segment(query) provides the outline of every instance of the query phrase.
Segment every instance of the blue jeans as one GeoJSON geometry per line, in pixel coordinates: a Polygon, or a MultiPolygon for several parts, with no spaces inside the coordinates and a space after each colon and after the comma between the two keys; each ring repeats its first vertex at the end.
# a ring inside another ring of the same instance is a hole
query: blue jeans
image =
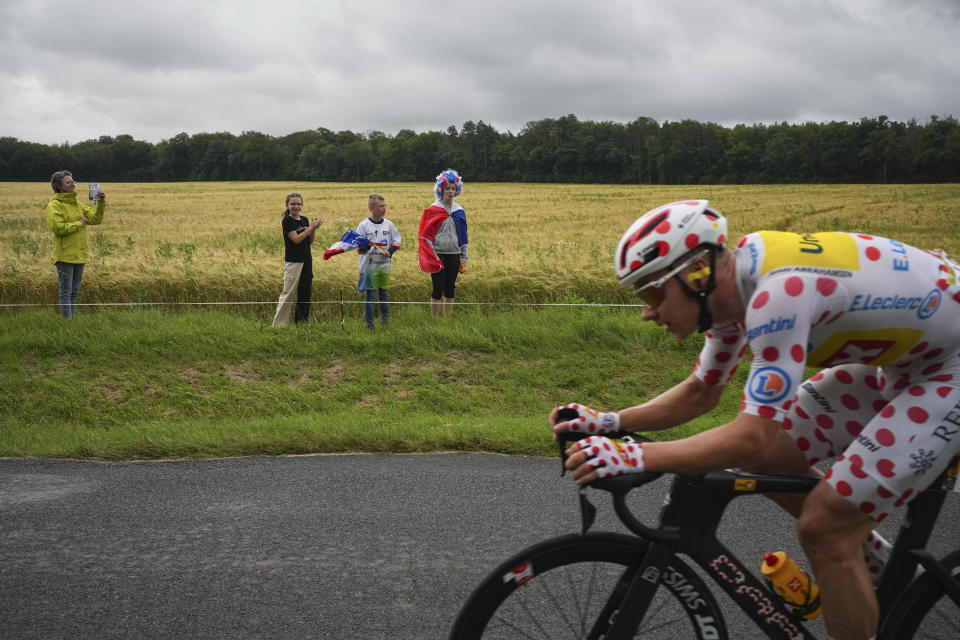
{"type": "Polygon", "coordinates": [[[72,263],[60,262],[56,262],[55,265],[57,270],[59,286],[59,307],[62,316],[67,319],[73,319],[79,291],[85,265],[72,263]]]}
{"type": "Polygon", "coordinates": [[[369,328],[374,327],[374,309],[377,296],[379,293],[380,311],[381,320],[382,324],[387,324],[389,317],[389,293],[387,289],[371,289],[365,291],[365,302],[364,306],[366,323],[369,328]]]}

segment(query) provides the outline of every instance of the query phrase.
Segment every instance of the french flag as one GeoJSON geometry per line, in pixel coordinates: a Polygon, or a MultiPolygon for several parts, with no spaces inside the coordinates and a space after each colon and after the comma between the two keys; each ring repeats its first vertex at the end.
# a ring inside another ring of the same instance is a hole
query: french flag
{"type": "Polygon", "coordinates": [[[359,234],[355,231],[351,230],[344,233],[341,239],[333,244],[323,255],[323,259],[327,260],[331,257],[349,251],[356,250],[369,244],[369,240],[359,234]]]}
{"type": "Polygon", "coordinates": [[[442,263],[431,246],[440,227],[448,217],[453,217],[459,245],[466,245],[468,241],[466,215],[462,208],[448,213],[444,207],[435,203],[423,211],[419,228],[418,259],[418,268],[422,271],[428,273],[437,273],[443,269],[442,263]]]}

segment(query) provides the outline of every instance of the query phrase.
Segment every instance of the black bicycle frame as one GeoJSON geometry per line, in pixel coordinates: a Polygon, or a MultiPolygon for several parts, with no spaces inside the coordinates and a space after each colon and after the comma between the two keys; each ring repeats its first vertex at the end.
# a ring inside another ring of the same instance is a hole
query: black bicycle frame
{"type": "MultiPolygon", "coordinates": [[[[789,640],[815,639],[804,626],[802,618],[774,591],[758,579],[717,539],[716,530],[728,505],[734,498],[746,495],[781,493],[808,494],[821,479],[810,477],[756,475],[728,470],[696,475],[675,475],[657,528],[648,527],[636,518],[626,504],[626,496],[633,489],[660,476],[653,473],[619,476],[594,481],[593,487],[610,492],[617,515],[632,532],[650,543],[642,563],[626,570],[597,621],[589,638],[613,638],[631,638],[646,614],[664,572],[677,554],[685,554],[700,566],[711,578],[758,626],[769,638],[789,640]]],[[[877,590],[881,629],[884,615],[889,612],[905,586],[913,580],[919,563],[943,586],[945,591],[960,607],[960,586],[925,549],[948,492],[942,486],[948,474],[945,470],[931,485],[911,502],[877,590]]],[[[584,534],[590,527],[595,510],[581,491],[581,510],[584,534]]],[[[704,637],[710,637],[711,619],[696,620],[704,637]]],[[[566,458],[563,450],[568,442],[580,438],[568,436],[558,441],[562,463],[566,458]]]]}
{"type": "Polygon", "coordinates": [[[938,560],[925,550],[944,501],[948,492],[940,486],[944,477],[940,477],[932,486],[921,493],[908,505],[906,518],[901,527],[877,589],[877,596],[881,611],[889,611],[898,596],[902,593],[903,587],[914,579],[918,564],[923,566],[926,571],[943,586],[946,593],[960,608],[960,587],[955,579],[950,576],[938,560]]]}
{"type": "MultiPolygon", "coordinates": [[[[622,604],[630,603],[619,612],[609,630],[609,638],[629,637],[643,618],[656,590],[656,582],[676,554],[685,554],[699,565],[711,578],[769,638],[789,640],[814,639],[798,614],[763,582],[755,577],[717,538],[716,530],[729,503],[737,497],[771,493],[808,493],[820,479],[758,475],[724,471],[695,476],[675,476],[657,528],[653,529],[640,522],[626,505],[627,487],[605,486],[612,494],[615,511],[627,527],[651,544],[641,565],[624,577],[629,586],[622,598],[610,598],[608,614],[622,604]]],[[[913,580],[919,563],[944,586],[947,593],[960,607],[960,589],[936,559],[924,550],[947,494],[940,486],[942,478],[908,504],[907,513],[877,590],[881,614],[888,612],[904,587],[913,580]]],[[[704,635],[708,637],[712,620],[698,620],[704,635]]]]}
{"type": "MultiPolygon", "coordinates": [[[[685,554],[701,566],[716,584],[771,638],[787,640],[814,640],[803,625],[800,617],[776,594],[752,574],[716,537],[716,529],[730,501],[736,497],[764,492],[805,493],[818,481],[814,479],[737,475],[728,472],[718,472],[701,476],[675,476],[669,494],[669,501],[662,511],[659,528],[651,529],[637,520],[626,505],[627,486],[617,487],[608,482],[605,488],[612,493],[615,511],[627,527],[651,543],[640,566],[627,571],[596,625],[592,637],[600,637],[598,630],[610,622],[606,638],[630,638],[644,617],[665,570],[677,554],[685,554]]],[[[696,621],[704,637],[709,637],[717,622],[706,617],[696,621]]]]}
{"type": "Polygon", "coordinates": [[[711,578],[757,625],[768,637],[787,640],[813,639],[799,616],[767,585],[755,577],[716,537],[716,529],[730,501],[739,496],[755,494],[760,492],[805,493],[816,483],[816,479],[781,478],[766,476],[733,475],[729,471],[705,474],[702,478],[677,476],[670,491],[670,502],[664,508],[661,518],[661,524],[685,531],[677,550],[693,559],[711,578]]]}

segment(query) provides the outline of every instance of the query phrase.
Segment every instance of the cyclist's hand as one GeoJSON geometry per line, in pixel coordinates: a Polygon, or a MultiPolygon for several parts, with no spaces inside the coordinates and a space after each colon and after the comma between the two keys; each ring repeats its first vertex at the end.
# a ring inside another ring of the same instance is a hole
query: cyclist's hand
{"type": "Polygon", "coordinates": [[[574,443],[566,452],[568,456],[565,467],[573,472],[573,479],[579,484],[587,484],[599,478],[630,473],[639,473],[644,471],[642,443],[627,443],[612,440],[603,436],[592,436],[574,443]]]}
{"type": "Polygon", "coordinates": [[[568,431],[595,434],[603,434],[618,431],[620,427],[619,412],[599,412],[580,404],[572,403],[555,408],[550,415],[550,422],[554,435],[568,431]],[[571,417],[561,417],[561,412],[571,417]],[[572,417],[574,411],[577,415],[572,417]]]}

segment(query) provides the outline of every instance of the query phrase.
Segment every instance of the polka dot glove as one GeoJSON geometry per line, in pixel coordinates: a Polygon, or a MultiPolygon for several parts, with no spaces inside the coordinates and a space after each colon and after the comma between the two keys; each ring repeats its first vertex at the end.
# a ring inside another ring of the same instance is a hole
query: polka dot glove
{"type": "Polygon", "coordinates": [[[626,443],[609,439],[603,436],[591,436],[576,443],[580,450],[586,453],[588,457],[586,463],[590,467],[597,470],[598,476],[601,478],[629,473],[639,473],[644,471],[642,443],[626,443]]]}
{"type": "Polygon", "coordinates": [[[569,419],[569,430],[573,432],[600,434],[618,431],[620,427],[619,412],[599,412],[583,405],[572,403],[557,408],[571,410],[577,412],[577,417],[569,419]]]}

